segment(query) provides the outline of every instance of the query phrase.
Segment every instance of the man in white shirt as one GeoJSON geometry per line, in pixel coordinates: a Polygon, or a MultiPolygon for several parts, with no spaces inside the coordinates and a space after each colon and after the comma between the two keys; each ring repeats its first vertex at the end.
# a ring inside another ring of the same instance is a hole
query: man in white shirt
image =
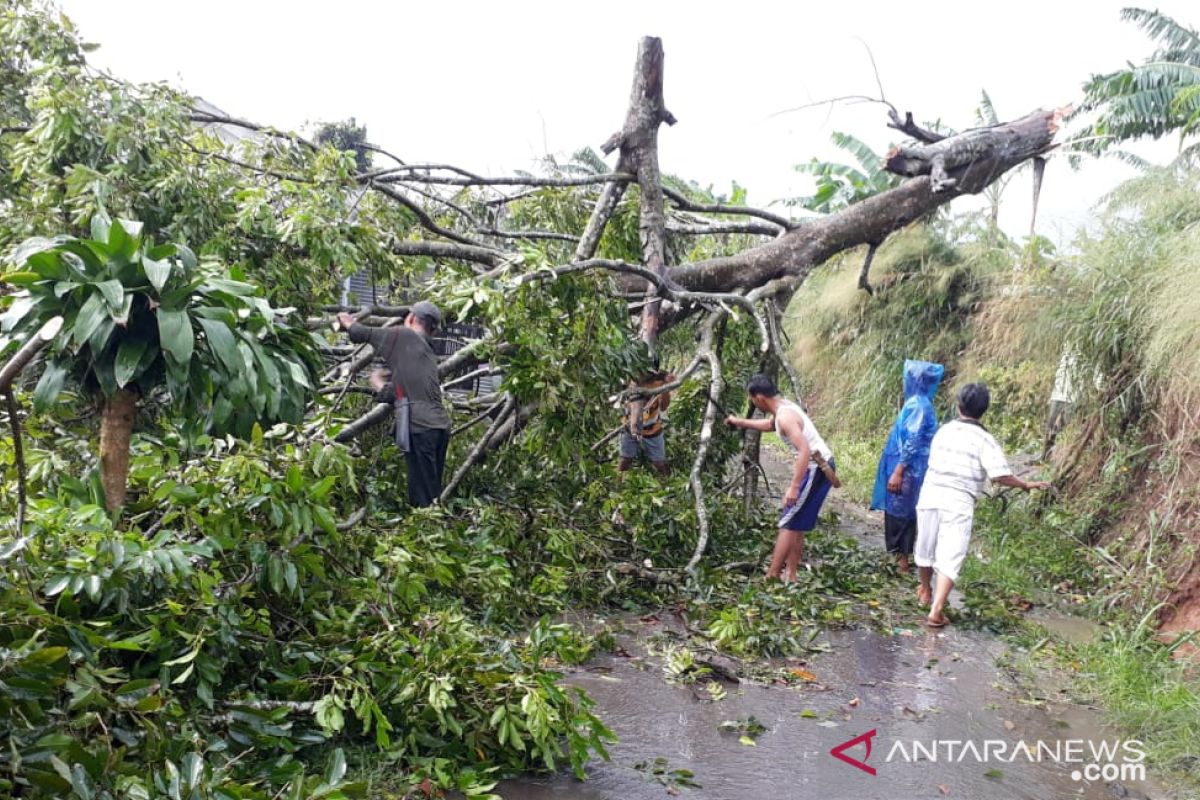
{"type": "Polygon", "coordinates": [[[958,576],[969,545],[976,499],[983,488],[985,480],[1024,490],[1051,488],[1047,481],[1027,482],[1013,475],[1001,447],[979,421],[991,403],[987,387],[981,383],[971,383],[961,389],[958,396],[959,418],[941,428],[933,438],[927,471],[917,504],[917,539],[914,556],[919,569],[918,598],[923,605],[932,603],[927,623],[930,627],[943,627],[948,621],[943,614],[944,606],[958,576]],[[935,568],[939,574],[935,593],[932,587],[932,574],[935,568]]]}

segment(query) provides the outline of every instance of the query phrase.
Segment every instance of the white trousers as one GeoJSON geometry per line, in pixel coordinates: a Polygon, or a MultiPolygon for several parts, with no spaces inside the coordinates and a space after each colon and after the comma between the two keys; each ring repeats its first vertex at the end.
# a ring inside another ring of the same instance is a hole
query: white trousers
{"type": "Polygon", "coordinates": [[[974,516],[934,509],[917,509],[917,537],[915,547],[915,561],[919,567],[932,567],[939,573],[956,582],[969,547],[974,516]]]}

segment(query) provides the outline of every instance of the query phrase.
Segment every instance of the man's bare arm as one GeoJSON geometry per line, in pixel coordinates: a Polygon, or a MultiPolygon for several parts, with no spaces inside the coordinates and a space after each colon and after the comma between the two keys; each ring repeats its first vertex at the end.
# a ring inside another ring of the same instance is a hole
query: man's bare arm
{"type": "Polygon", "coordinates": [[[731,415],[725,418],[725,423],[731,427],[766,432],[771,432],[774,428],[774,420],[772,417],[758,418],[746,418],[731,415]]]}

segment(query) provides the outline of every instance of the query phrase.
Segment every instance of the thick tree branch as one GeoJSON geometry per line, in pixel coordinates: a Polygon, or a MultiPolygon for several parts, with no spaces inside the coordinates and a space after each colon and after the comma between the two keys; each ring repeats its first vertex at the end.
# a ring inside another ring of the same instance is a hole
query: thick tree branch
{"type": "Polygon", "coordinates": [[[955,183],[935,193],[929,175],[921,175],[893,189],[858,202],[844,210],[790,231],[776,239],[733,256],[710,259],[670,268],[669,274],[672,281],[688,290],[727,292],[740,288],[761,286],[775,279],[787,277],[802,279],[814,268],[844,250],[882,240],[887,235],[904,227],[958,196],[979,192],[1007,171],[1052,148],[1054,135],[1058,126],[1059,112],[1042,110],[1011,123],[989,129],[990,148],[977,150],[976,159],[946,169],[947,176],[954,179],[955,183]]]}
{"type": "Polygon", "coordinates": [[[498,267],[505,263],[511,256],[505,253],[485,246],[420,240],[397,240],[390,244],[391,253],[402,256],[422,256],[483,264],[492,267],[498,267]]]}
{"type": "Polygon", "coordinates": [[[901,120],[896,109],[892,108],[889,112],[890,121],[888,127],[900,131],[925,144],[931,144],[941,141],[945,136],[928,129],[923,128],[915,123],[911,112],[906,112],[904,120],[901,120]]]}
{"type": "Polygon", "coordinates": [[[784,229],[764,223],[744,222],[722,222],[687,224],[668,220],[667,227],[667,233],[683,235],[704,235],[737,234],[761,235],[774,237],[780,235],[784,229]]]}

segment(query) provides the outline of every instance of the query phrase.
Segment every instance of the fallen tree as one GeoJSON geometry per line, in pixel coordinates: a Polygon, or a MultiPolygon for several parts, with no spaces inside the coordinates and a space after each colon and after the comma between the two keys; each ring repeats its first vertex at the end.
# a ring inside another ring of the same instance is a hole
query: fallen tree
{"type": "MultiPolygon", "coordinates": [[[[613,168],[592,152],[531,174],[488,176],[451,164],[409,161],[383,146],[362,143],[374,162],[263,124],[231,116],[162,86],[138,86],[85,70],[78,93],[51,95],[39,117],[18,103],[7,109],[0,154],[23,170],[5,192],[15,198],[12,230],[36,230],[55,211],[54,198],[28,190],[36,181],[63,182],[65,146],[115,210],[145,220],[150,234],[209,243],[207,252],[240,265],[282,303],[302,306],[317,332],[340,276],[366,266],[386,277],[437,274],[433,294],[452,314],[490,329],[490,336],[459,352],[441,366],[447,385],[474,372],[504,373],[508,392],[466,409],[474,423],[457,427],[458,434],[482,436],[467,447],[466,465],[562,404],[552,387],[574,369],[579,392],[607,395],[629,378],[631,337],[612,327],[614,315],[640,318],[638,337],[652,347],[675,326],[696,332],[689,351],[674,354],[683,363],[697,365],[691,376],[720,391],[726,351],[701,333],[751,320],[752,357],[762,368],[774,361],[790,379],[780,334],[780,311],[813,269],[842,252],[867,245],[861,285],[869,289],[870,255],[888,236],[962,195],[979,192],[1009,171],[1053,148],[1060,111],[1037,111],[1015,121],[941,138],[891,109],[888,125],[913,139],[891,152],[887,168],[907,178],[902,185],[824,217],[798,220],[719,196],[660,173],[657,129],[676,122],[664,99],[664,52],[661,40],[649,36],[639,43],[626,119],[600,150],[618,156],[613,168]],[[101,146],[89,138],[47,146],[43,132],[58,118],[87,112],[116,144],[101,146]],[[576,331],[574,356],[560,349],[555,337],[586,309],[592,326],[576,331]],[[614,339],[608,355],[594,354],[599,324],[614,339]],[[113,152],[143,152],[143,159],[118,161],[113,152]],[[556,364],[557,374],[531,374],[556,364]]],[[[327,345],[323,393],[338,411],[345,396],[362,394],[359,377],[374,355],[369,349],[327,345]]],[[[42,65],[59,51],[29,48],[17,64],[16,94],[38,90],[42,65]]],[[[374,406],[330,432],[345,443],[391,417],[386,406],[374,406]]],[[[403,318],[401,306],[374,305],[362,315],[374,324],[394,324],[403,318]]],[[[704,472],[712,408],[702,414],[694,473],[704,472]]],[[[85,195],[75,195],[79,218],[92,208],[85,195]]],[[[703,520],[702,489],[696,484],[697,514],[703,520]]],[[[686,334],[672,347],[687,351],[686,334]]],[[[5,228],[0,246],[13,240],[5,228]]]]}

